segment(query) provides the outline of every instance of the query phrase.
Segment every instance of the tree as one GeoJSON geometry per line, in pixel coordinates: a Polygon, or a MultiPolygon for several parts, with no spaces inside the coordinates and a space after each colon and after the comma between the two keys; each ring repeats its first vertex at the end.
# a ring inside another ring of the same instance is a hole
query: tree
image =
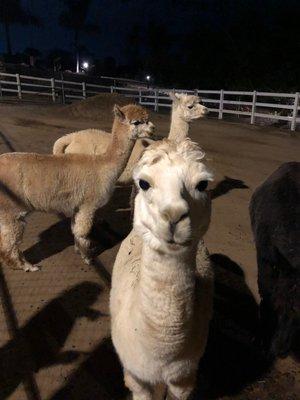
{"type": "Polygon", "coordinates": [[[41,56],[41,52],[37,49],[31,47],[27,47],[24,51],[24,55],[26,55],[28,57],[30,66],[35,66],[35,65],[37,58],[41,56]]]}
{"type": "Polygon", "coordinates": [[[76,71],[78,74],[80,66],[79,64],[80,43],[80,34],[85,33],[91,35],[100,34],[100,29],[98,25],[93,23],[87,22],[88,13],[92,0],[63,0],[64,5],[64,9],[61,14],[59,19],[60,25],[72,31],[74,36],[74,47],[76,55],[76,71]]]}
{"type": "Polygon", "coordinates": [[[13,54],[12,53],[12,49],[10,29],[11,25],[15,24],[40,26],[41,24],[40,20],[36,17],[28,12],[22,7],[21,0],[0,0],[0,21],[4,26],[6,45],[6,50],[9,55],[13,54]]]}

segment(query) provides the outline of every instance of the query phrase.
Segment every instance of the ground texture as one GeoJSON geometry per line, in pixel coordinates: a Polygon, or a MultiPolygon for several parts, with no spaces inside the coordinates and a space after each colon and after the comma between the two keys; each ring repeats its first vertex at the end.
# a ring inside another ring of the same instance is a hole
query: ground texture
{"type": "MultiPolygon", "coordinates": [[[[1,305],[0,310],[0,399],[25,400],[49,399],[100,400],[125,399],[128,394],[123,385],[121,369],[110,342],[110,324],[108,312],[109,286],[109,275],[121,240],[130,228],[129,190],[116,190],[112,203],[105,212],[105,222],[93,232],[103,248],[94,267],[87,267],[74,251],[69,221],[51,215],[36,213],[29,217],[23,244],[26,258],[42,266],[41,272],[33,273],[11,270],[4,265],[0,274],[1,305]]],[[[257,292],[255,250],[251,234],[248,212],[248,202],[255,187],[283,162],[297,160],[300,156],[299,137],[290,137],[288,131],[237,123],[206,119],[193,124],[190,136],[202,145],[207,154],[208,162],[215,172],[216,180],[211,186],[213,201],[212,223],[205,240],[215,265],[216,279],[215,311],[206,354],[200,365],[195,399],[288,400],[300,399],[300,365],[291,357],[269,365],[255,348],[253,340],[259,297],[257,292]]],[[[91,102],[88,108],[84,105],[71,108],[60,106],[0,104],[0,151],[50,152],[54,141],[63,134],[90,127],[110,130],[112,119],[111,111],[112,100],[108,98],[99,99],[99,107],[91,102]]],[[[169,114],[153,113],[152,118],[159,134],[168,134],[169,114]]]]}

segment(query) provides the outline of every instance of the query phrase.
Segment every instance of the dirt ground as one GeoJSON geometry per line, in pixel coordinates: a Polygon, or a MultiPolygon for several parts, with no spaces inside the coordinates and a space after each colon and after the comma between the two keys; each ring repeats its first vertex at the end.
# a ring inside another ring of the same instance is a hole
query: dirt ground
{"type": "MultiPolygon", "coordinates": [[[[116,190],[112,203],[105,212],[105,222],[94,233],[103,248],[94,267],[86,266],[74,251],[69,222],[52,215],[36,213],[29,217],[22,248],[28,259],[43,266],[40,272],[33,273],[11,270],[4,265],[0,277],[1,302],[0,313],[0,399],[25,400],[63,400],[126,399],[127,392],[123,385],[121,369],[110,342],[110,324],[108,312],[109,277],[120,242],[130,228],[129,190],[116,190]]],[[[295,359],[290,357],[269,365],[252,343],[257,315],[256,260],[248,213],[248,203],[254,188],[283,162],[300,159],[299,137],[290,137],[288,131],[209,118],[193,123],[190,136],[200,143],[207,154],[208,162],[215,172],[215,181],[211,186],[213,201],[213,212],[211,225],[205,240],[215,265],[216,277],[215,312],[211,327],[206,354],[200,364],[195,399],[295,400],[300,398],[300,368],[295,359]]],[[[62,106],[0,104],[0,151],[50,152],[54,141],[64,133],[92,127],[110,130],[112,119],[111,112],[104,107],[99,112],[99,118],[78,116],[62,106]]],[[[156,124],[158,134],[167,134],[169,126],[169,113],[152,113],[152,121],[156,124]]]]}

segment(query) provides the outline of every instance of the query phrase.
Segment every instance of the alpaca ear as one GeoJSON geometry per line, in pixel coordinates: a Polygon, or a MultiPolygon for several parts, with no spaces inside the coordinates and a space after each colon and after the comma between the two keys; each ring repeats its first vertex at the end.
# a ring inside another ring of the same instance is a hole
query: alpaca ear
{"type": "Polygon", "coordinates": [[[179,99],[180,101],[181,95],[180,93],[170,92],[169,94],[169,98],[170,97],[172,101],[177,102],[179,99]]]}
{"type": "Polygon", "coordinates": [[[169,96],[172,101],[177,101],[177,97],[176,97],[174,92],[169,92],[169,96]]]}
{"type": "Polygon", "coordinates": [[[116,104],[115,103],[113,110],[114,115],[121,120],[125,120],[125,116],[120,107],[116,104]]]}

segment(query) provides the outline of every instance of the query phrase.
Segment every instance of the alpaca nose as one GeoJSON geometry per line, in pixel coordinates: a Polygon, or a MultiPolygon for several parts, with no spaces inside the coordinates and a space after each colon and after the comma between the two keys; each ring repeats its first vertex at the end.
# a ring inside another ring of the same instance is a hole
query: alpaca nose
{"type": "Polygon", "coordinates": [[[163,210],[162,214],[165,220],[169,222],[171,231],[174,231],[177,224],[184,219],[188,217],[189,213],[187,207],[183,206],[179,206],[181,207],[167,207],[163,210]]]}

